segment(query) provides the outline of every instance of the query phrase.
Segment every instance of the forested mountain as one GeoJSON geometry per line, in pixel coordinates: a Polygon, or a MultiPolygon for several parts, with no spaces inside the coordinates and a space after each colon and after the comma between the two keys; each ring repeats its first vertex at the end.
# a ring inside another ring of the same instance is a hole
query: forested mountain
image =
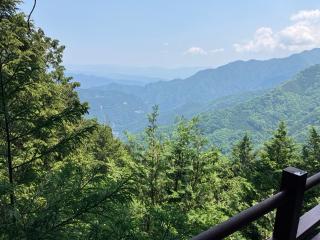
{"type": "Polygon", "coordinates": [[[249,91],[271,88],[284,81],[290,79],[293,75],[307,67],[320,62],[320,49],[316,49],[293,55],[287,58],[279,59],[274,59],[263,61],[254,60],[248,61],[238,61],[213,69],[203,70],[190,77],[183,80],[179,79],[167,82],[160,82],[147,85],[141,92],[135,93],[140,96],[148,102],[152,104],[156,104],[165,109],[169,110],[190,102],[206,102],[221,97],[249,91]]]}
{"type": "MultiPolygon", "coordinates": [[[[244,134],[238,142],[228,142],[232,152],[225,154],[207,140],[204,130],[204,119],[208,125],[205,132],[215,131],[214,122],[223,124],[235,132],[237,123],[240,128],[248,127],[258,131],[269,131],[266,121],[270,120],[273,126],[285,116],[293,131],[302,131],[310,124],[318,125],[320,79],[320,66],[315,66],[303,71],[292,80],[261,96],[249,100],[247,95],[238,95],[227,100],[219,99],[207,105],[211,109],[218,109],[215,114],[207,115],[189,120],[182,119],[170,129],[170,133],[162,132],[158,124],[159,109],[154,105],[141,135],[129,135],[126,143],[115,138],[110,127],[85,117],[89,105],[80,101],[76,89],[79,85],[66,76],[62,61],[64,47],[59,42],[46,36],[25,14],[18,11],[20,1],[15,0],[0,1],[0,221],[0,239],[18,240],[23,239],[51,240],[62,239],[89,240],[119,239],[128,240],[170,240],[175,239],[188,240],[200,232],[227,219],[277,191],[282,169],[288,166],[295,166],[313,173],[318,172],[320,167],[320,135],[315,127],[310,127],[307,139],[300,145],[288,134],[285,122],[280,122],[269,139],[259,146],[253,145],[250,135],[244,134]],[[258,120],[255,125],[246,121],[243,115],[247,115],[249,119],[258,120]],[[221,110],[242,100],[240,105],[221,110]],[[218,122],[213,118],[219,115],[218,120],[224,122],[218,122]]],[[[231,236],[228,240],[265,239],[271,236],[274,214],[269,214],[253,224],[231,236]]],[[[305,198],[305,210],[318,203],[316,197],[320,195],[317,189],[305,198]]],[[[124,101],[127,93],[114,91],[112,95],[117,95],[118,101],[124,101]]],[[[145,103],[136,98],[137,105],[145,103]]]]}
{"type": "Polygon", "coordinates": [[[115,83],[126,85],[135,85],[142,86],[154,81],[158,81],[162,80],[158,78],[156,79],[140,79],[136,79],[114,78],[98,76],[86,74],[72,73],[68,72],[70,73],[65,74],[75,79],[76,79],[76,81],[80,83],[81,87],[87,89],[87,88],[91,88],[103,86],[115,83]]]}
{"type": "MultiPolygon", "coordinates": [[[[118,136],[124,136],[122,131],[129,130],[127,131],[137,132],[141,131],[147,123],[147,113],[151,110],[151,106],[144,102],[140,98],[125,91],[126,90],[121,91],[121,85],[117,86],[114,90],[112,86],[117,84],[111,84],[106,90],[102,87],[93,89],[78,89],[81,99],[88,101],[90,104],[90,113],[89,117],[97,117],[100,122],[109,124],[112,126],[114,133],[118,136]]],[[[226,97],[222,97],[207,103],[192,102],[178,107],[173,111],[160,110],[159,123],[162,125],[170,125],[174,123],[177,118],[182,116],[189,119],[199,113],[215,109],[220,109],[237,104],[255,97],[263,93],[265,91],[261,90],[260,91],[250,92],[234,95],[226,97]]],[[[132,86],[132,89],[139,88],[138,86],[132,86]]]]}
{"type": "Polygon", "coordinates": [[[245,93],[249,96],[249,92],[269,89],[291,78],[300,71],[314,64],[320,63],[320,49],[313,49],[286,58],[265,60],[265,61],[252,60],[248,61],[238,61],[213,69],[209,69],[201,71],[190,77],[185,79],[177,79],[170,81],[152,83],[145,86],[130,86],[118,84],[111,84],[104,87],[94,88],[83,90],[79,90],[80,98],[90,103],[90,117],[96,117],[103,123],[108,115],[108,120],[113,126],[116,132],[141,130],[146,121],[142,115],[151,110],[151,107],[156,104],[160,106],[160,118],[159,120],[161,124],[172,124],[177,115],[195,115],[205,110],[208,104],[218,98],[220,102],[225,96],[227,101],[230,96],[234,98],[245,93]],[[121,93],[121,101],[118,100],[121,93]],[[117,110],[122,108],[122,112],[117,110]]]}
{"type": "Polygon", "coordinates": [[[145,67],[119,65],[101,64],[84,64],[80,65],[74,64],[67,64],[66,68],[68,72],[87,75],[92,75],[101,77],[105,77],[115,79],[123,79],[142,82],[146,84],[156,81],[160,79],[166,80],[170,80],[176,78],[186,78],[194,74],[200,70],[205,69],[205,67],[151,67],[153,66],[145,67]]]}
{"type": "Polygon", "coordinates": [[[271,129],[274,129],[280,121],[287,121],[289,128],[289,132],[301,140],[309,125],[320,126],[320,65],[316,65],[302,71],[291,80],[284,83],[280,86],[274,89],[269,91],[261,96],[255,98],[225,109],[208,111],[200,116],[201,124],[206,134],[209,135],[213,142],[223,147],[227,147],[230,143],[241,137],[245,132],[249,132],[257,142],[261,142],[271,135],[271,129]]]}
{"type": "Polygon", "coordinates": [[[117,135],[121,135],[121,130],[132,129],[142,129],[140,128],[146,121],[146,115],[148,112],[148,107],[140,98],[130,94],[121,91],[113,90],[105,90],[100,88],[96,88],[93,93],[92,89],[78,89],[79,94],[83,100],[85,99],[91,101],[90,112],[90,117],[93,117],[97,116],[100,122],[110,124],[117,135]]]}

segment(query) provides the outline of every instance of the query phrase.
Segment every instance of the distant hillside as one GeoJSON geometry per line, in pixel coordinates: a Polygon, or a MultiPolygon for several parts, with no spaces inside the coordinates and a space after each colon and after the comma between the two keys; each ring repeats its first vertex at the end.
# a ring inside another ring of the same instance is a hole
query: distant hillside
{"type": "Polygon", "coordinates": [[[320,49],[313,49],[286,58],[265,60],[265,61],[252,60],[248,61],[238,61],[213,69],[209,69],[201,71],[190,77],[185,79],[177,79],[170,81],[162,81],[149,84],[145,86],[131,86],[120,84],[111,84],[104,87],[99,87],[99,101],[96,97],[97,93],[97,88],[87,89],[85,96],[79,91],[81,99],[89,102],[92,109],[97,109],[103,100],[104,105],[110,106],[104,110],[98,111],[90,111],[90,115],[97,118],[102,121],[107,114],[116,131],[121,132],[124,130],[135,131],[140,129],[145,125],[145,121],[140,121],[140,114],[150,111],[151,107],[157,103],[160,107],[161,124],[171,124],[176,115],[186,115],[191,116],[199,113],[205,110],[209,103],[215,100],[231,96],[238,96],[247,93],[269,89],[274,87],[291,78],[300,71],[315,64],[320,63],[320,49]],[[131,107],[122,109],[123,104],[123,101],[117,101],[117,96],[112,97],[113,91],[118,94],[123,93],[125,97],[125,101],[131,107]],[[139,120],[137,124],[132,124],[137,117],[139,120]],[[116,109],[117,115],[112,111],[116,109]],[[124,119],[128,119],[128,122],[124,122],[124,119]],[[140,104],[135,105],[136,101],[140,104]],[[121,109],[120,113],[117,109],[121,109]]]}
{"type": "Polygon", "coordinates": [[[240,138],[245,132],[249,132],[253,137],[256,142],[260,142],[268,137],[272,130],[274,130],[282,119],[288,124],[290,133],[299,139],[303,138],[309,125],[320,126],[320,65],[315,65],[304,70],[298,74],[291,80],[286,82],[280,86],[256,98],[222,110],[217,110],[209,111],[200,115],[201,125],[204,131],[210,138],[214,142],[223,148],[227,147],[230,143],[240,138]]]}
{"type": "Polygon", "coordinates": [[[143,81],[147,83],[153,82],[152,79],[157,79],[170,80],[176,78],[186,78],[194,74],[200,70],[207,68],[205,67],[178,67],[174,68],[156,67],[145,67],[125,66],[117,65],[99,64],[93,65],[66,65],[67,71],[75,73],[88,75],[101,76],[106,77],[114,79],[123,79],[143,81]]]}
{"type": "Polygon", "coordinates": [[[140,77],[140,78],[136,77],[136,79],[130,78],[128,76],[128,79],[124,78],[116,78],[104,77],[92,75],[73,73],[68,73],[67,75],[73,77],[73,81],[79,82],[80,83],[80,87],[85,89],[97,87],[106,86],[110,84],[120,84],[125,86],[129,86],[134,85],[143,86],[147,84],[153,82],[160,81],[163,79],[155,78],[140,77]]]}
{"type": "Polygon", "coordinates": [[[146,85],[140,92],[134,93],[150,104],[159,104],[160,108],[171,109],[178,107],[190,102],[199,102],[203,103],[221,97],[240,93],[244,92],[271,88],[286,80],[290,79],[294,75],[300,71],[312,65],[320,63],[320,49],[315,49],[310,51],[306,51],[299,54],[295,54],[289,57],[280,59],[274,59],[263,61],[252,60],[248,61],[237,61],[220,67],[215,69],[210,69],[201,71],[186,79],[179,79],[168,82],[159,82],[146,85]]]}

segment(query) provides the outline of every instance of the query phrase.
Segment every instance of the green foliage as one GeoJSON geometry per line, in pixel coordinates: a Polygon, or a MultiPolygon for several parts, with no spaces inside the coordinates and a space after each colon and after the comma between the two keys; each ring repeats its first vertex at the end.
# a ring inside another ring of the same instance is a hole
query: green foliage
{"type": "MultiPolygon", "coordinates": [[[[108,115],[108,120],[113,124],[113,128],[121,135],[123,131],[128,130],[132,132],[141,131],[147,122],[144,117],[145,113],[151,111],[152,106],[156,104],[160,106],[161,112],[159,119],[159,124],[164,125],[170,125],[174,123],[174,119],[178,116],[182,116],[191,118],[200,113],[214,111],[210,118],[214,117],[217,110],[232,106],[236,106],[240,103],[246,102],[257,96],[261,96],[263,91],[276,87],[306,68],[320,63],[320,49],[309,50],[286,58],[261,61],[252,60],[248,61],[236,61],[214,69],[208,69],[200,71],[193,75],[185,79],[176,79],[172,81],[161,81],[148,84],[145,86],[136,86],[120,84],[110,84],[103,87],[79,90],[81,100],[88,101],[91,107],[90,112],[90,117],[95,117],[101,122],[105,122],[108,115]]],[[[227,135],[224,144],[230,147],[230,143],[236,139],[230,139],[231,135],[227,135]]],[[[264,121],[258,115],[257,118],[253,117],[252,121],[264,121]]],[[[279,119],[273,121],[273,128],[277,126],[279,119]]],[[[221,143],[220,136],[214,135],[217,136],[217,143],[221,143]]],[[[215,119],[209,122],[211,126],[217,120],[215,119]]],[[[218,130],[224,127],[220,126],[214,129],[218,130]]],[[[243,131],[238,135],[242,136],[245,131],[243,131]]],[[[267,118],[267,123],[273,119],[267,118]]],[[[239,119],[241,116],[235,115],[239,119]]],[[[235,114],[239,114],[238,110],[235,114]]],[[[263,131],[254,129],[256,131],[263,131]]]]}
{"type": "MultiPolygon", "coordinates": [[[[58,41],[47,38],[41,29],[36,29],[32,24],[29,30],[24,14],[15,12],[17,1],[1,1],[0,33],[0,114],[1,118],[0,147],[2,154],[0,160],[0,239],[87,239],[98,219],[92,219],[90,215],[106,211],[111,215],[118,216],[130,200],[130,185],[133,167],[127,164],[129,157],[121,143],[114,139],[109,128],[100,127],[94,122],[84,120],[83,116],[87,111],[87,105],[80,102],[77,94],[74,89],[79,84],[70,82],[70,78],[64,77],[64,69],[61,64],[64,47],[59,45],[58,41]]],[[[111,236],[117,232],[110,228],[102,228],[101,232],[111,236]]],[[[111,221],[104,218],[103,222],[111,221]]]]}
{"type": "Polygon", "coordinates": [[[246,132],[250,134],[254,143],[261,145],[265,141],[272,135],[272,129],[275,129],[280,121],[286,121],[290,135],[295,137],[301,144],[305,139],[307,130],[311,125],[316,126],[320,126],[319,118],[320,119],[318,102],[320,101],[320,66],[316,65],[304,70],[291,80],[286,82],[280,86],[262,95],[248,101],[220,110],[211,110],[200,115],[200,124],[202,129],[212,142],[221,147],[226,151],[229,151],[231,143],[240,139],[246,132]]]}
{"type": "Polygon", "coordinates": [[[0,19],[3,20],[1,19],[7,18],[13,15],[17,9],[17,5],[22,1],[19,0],[2,0],[0,3],[0,19]]]}
{"type": "MultiPolygon", "coordinates": [[[[320,136],[318,132],[315,127],[311,127],[309,131],[309,135],[307,140],[305,144],[303,145],[302,150],[302,160],[299,164],[300,168],[305,170],[309,173],[309,177],[310,176],[319,172],[320,166],[320,136]]],[[[307,195],[305,201],[305,209],[309,209],[319,203],[320,199],[320,193],[319,189],[315,188],[317,189],[311,189],[313,190],[307,192],[307,195]]]]}
{"type": "Polygon", "coordinates": [[[307,142],[303,147],[302,153],[302,157],[304,161],[303,166],[307,172],[308,171],[311,175],[317,173],[317,169],[320,169],[320,136],[315,127],[310,128],[309,137],[307,141],[307,142]]]}
{"type": "Polygon", "coordinates": [[[248,134],[246,133],[242,139],[242,140],[237,143],[234,147],[232,151],[232,155],[231,158],[233,161],[233,171],[234,171],[236,175],[243,174],[245,174],[242,176],[249,179],[251,175],[252,177],[252,171],[255,169],[251,169],[256,165],[254,163],[256,155],[255,155],[253,147],[253,144],[248,134]]]}
{"type": "MultiPolygon", "coordinates": [[[[243,112],[237,112],[239,118],[232,117],[230,112],[219,110],[217,117],[225,116],[223,128],[219,129],[221,136],[241,135],[241,140],[234,144],[229,158],[225,155],[207,139],[202,117],[189,120],[182,118],[166,134],[158,126],[159,108],[154,106],[148,118],[148,124],[142,136],[130,136],[126,144],[115,138],[110,127],[83,118],[88,109],[87,104],[81,103],[75,90],[77,83],[73,83],[64,74],[62,63],[63,48],[58,41],[46,37],[42,30],[38,30],[32,25],[28,28],[24,15],[16,12],[17,1],[7,0],[0,3],[0,106],[1,113],[0,146],[2,154],[0,160],[0,239],[156,239],[187,239],[227,219],[277,191],[282,169],[288,166],[298,166],[312,173],[318,172],[320,165],[320,137],[315,127],[311,127],[308,139],[302,148],[290,137],[285,123],[281,122],[269,140],[260,147],[254,146],[254,142],[248,134],[233,130],[237,126],[250,126],[260,133],[284,116],[293,117],[292,109],[299,110],[302,105],[314,110],[311,114],[299,113],[299,123],[318,123],[317,115],[319,111],[316,100],[319,95],[319,66],[308,69],[294,80],[260,98],[248,102],[243,112]],[[275,117],[270,125],[264,114],[273,111],[275,117]],[[262,107],[252,114],[253,107],[262,107]]],[[[265,239],[271,235],[274,214],[270,214],[232,236],[227,239],[265,239]]],[[[307,197],[306,210],[319,201],[319,191],[313,191],[307,197]]],[[[220,120],[210,127],[219,127],[220,120]]],[[[289,122],[292,130],[293,123],[289,122]]]]}
{"type": "Polygon", "coordinates": [[[209,145],[199,128],[197,118],[190,121],[181,119],[173,130],[172,134],[165,136],[159,134],[157,123],[158,109],[156,106],[149,116],[149,123],[142,141],[130,141],[130,150],[139,169],[140,174],[138,179],[139,193],[135,201],[138,207],[136,211],[140,212],[143,208],[143,215],[138,223],[141,239],[187,239],[234,214],[239,210],[248,206],[244,201],[244,193],[252,187],[244,178],[233,174],[231,164],[217,149],[209,145]]]}
{"type": "Polygon", "coordinates": [[[260,196],[264,198],[278,190],[281,174],[283,169],[289,166],[297,166],[298,160],[298,156],[297,147],[293,140],[288,135],[285,123],[281,121],[278,128],[274,133],[270,140],[265,143],[260,153],[260,158],[256,165],[257,172],[254,177],[253,182],[258,192],[260,192],[260,196]]]}

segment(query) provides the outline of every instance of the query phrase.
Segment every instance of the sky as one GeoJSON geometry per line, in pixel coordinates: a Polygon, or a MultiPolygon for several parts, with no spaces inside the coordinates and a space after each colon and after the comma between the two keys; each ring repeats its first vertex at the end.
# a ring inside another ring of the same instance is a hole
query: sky
{"type": "MultiPolygon", "coordinates": [[[[262,59],[287,56],[293,53],[320,46],[320,0],[226,0],[220,1],[212,0],[91,0],[38,0],[37,6],[32,17],[38,27],[44,29],[47,35],[60,40],[61,44],[66,46],[64,64],[92,65],[99,64],[107,64],[124,66],[147,67],[153,66],[170,68],[204,66],[218,66],[235,60],[262,59]]],[[[28,13],[31,9],[33,0],[26,0],[20,9],[28,13]]]]}

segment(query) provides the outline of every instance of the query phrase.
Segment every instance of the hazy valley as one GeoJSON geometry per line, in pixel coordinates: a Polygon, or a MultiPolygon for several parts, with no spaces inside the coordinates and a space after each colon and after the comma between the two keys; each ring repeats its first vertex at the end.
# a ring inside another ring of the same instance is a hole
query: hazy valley
{"type": "MultiPolygon", "coordinates": [[[[116,134],[121,137],[124,131],[139,132],[146,126],[148,114],[154,105],[158,105],[160,110],[159,124],[165,126],[173,125],[177,117],[184,117],[188,119],[199,115],[203,130],[215,144],[221,147],[227,147],[228,143],[237,140],[246,132],[251,133],[255,141],[260,142],[270,135],[271,131],[279,121],[291,119],[289,123],[290,129],[295,134],[301,135],[294,125],[298,124],[294,117],[304,113],[299,109],[294,109],[290,106],[285,106],[284,104],[294,104],[290,101],[299,101],[299,97],[304,97],[304,91],[299,95],[284,91],[282,85],[286,82],[301,77],[298,73],[313,65],[320,63],[320,49],[313,49],[284,58],[265,60],[236,61],[214,69],[207,69],[199,71],[187,78],[153,82],[142,85],[133,83],[129,85],[122,81],[107,82],[111,80],[101,78],[98,83],[92,78],[93,87],[90,87],[90,79],[88,75],[84,84],[85,88],[78,89],[81,100],[89,102],[90,107],[89,116],[96,118],[102,123],[109,123],[116,134]],[[266,104],[260,106],[261,102],[266,104]]],[[[305,119],[303,127],[309,122],[305,119]]],[[[77,74],[73,80],[77,81],[77,74]]],[[[312,109],[311,105],[306,109],[312,109]]]]}

